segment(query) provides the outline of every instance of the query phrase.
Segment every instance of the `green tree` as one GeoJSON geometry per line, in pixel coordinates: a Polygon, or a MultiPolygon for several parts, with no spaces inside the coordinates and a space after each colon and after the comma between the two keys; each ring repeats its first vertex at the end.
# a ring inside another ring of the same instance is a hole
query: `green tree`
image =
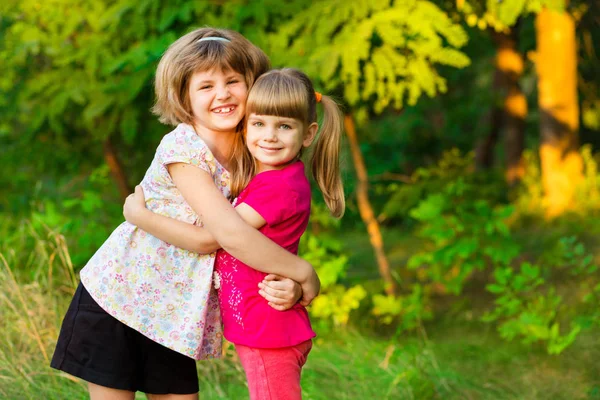
{"type": "Polygon", "coordinates": [[[583,161],[579,152],[579,105],[577,87],[577,70],[576,19],[587,10],[588,6],[585,2],[562,0],[508,0],[501,2],[489,1],[470,1],[458,0],[457,5],[468,15],[467,20],[477,21],[482,27],[489,25],[498,31],[506,31],[515,24],[520,16],[534,13],[537,47],[535,63],[538,80],[538,103],[540,111],[540,154],[542,177],[547,215],[554,216],[563,212],[572,205],[576,187],[583,177],[583,161]]]}
{"type": "Polygon", "coordinates": [[[3,122],[0,128],[4,140],[12,142],[16,155],[32,148],[30,164],[35,165],[32,175],[85,175],[102,164],[108,165],[121,196],[131,193],[130,171],[141,158],[147,158],[145,149],[154,150],[157,135],[165,132],[148,111],[153,101],[152,80],[157,61],[170,43],[200,17],[213,15],[216,6],[209,2],[117,0],[108,2],[99,0],[60,0],[45,2],[8,0],[0,5],[3,39],[0,45],[0,86],[3,91],[0,113],[3,122]]]}

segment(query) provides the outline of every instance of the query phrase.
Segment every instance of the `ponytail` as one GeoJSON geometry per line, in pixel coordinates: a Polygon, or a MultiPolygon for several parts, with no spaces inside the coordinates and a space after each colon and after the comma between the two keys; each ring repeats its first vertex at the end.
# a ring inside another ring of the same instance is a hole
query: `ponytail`
{"type": "Polygon", "coordinates": [[[321,95],[320,102],[324,109],[322,125],[311,156],[311,166],[312,174],[320,189],[323,195],[324,200],[332,215],[337,218],[341,218],[345,210],[345,200],[339,162],[343,121],[342,114],[338,105],[334,100],[327,96],[321,95]]]}

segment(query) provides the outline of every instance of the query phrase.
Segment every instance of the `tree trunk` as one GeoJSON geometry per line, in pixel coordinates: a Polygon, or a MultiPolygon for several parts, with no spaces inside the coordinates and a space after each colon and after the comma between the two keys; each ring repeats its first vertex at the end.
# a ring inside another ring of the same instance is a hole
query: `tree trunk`
{"type": "Polygon", "coordinates": [[[385,283],[385,292],[389,295],[395,295],[397,292],[397,285],[391,274],[390,266],[384,251],[384,247],[380,227],[368,197],[368,179],[366,167],[360,149],[356,133],[355,125],[351,114],[347,114],[344,119],[345,130],[348,138],[356,173],[358,179],[357,188],[357,201],[360,215],[367,228],[371,244],[375,253],[378,265],[379,272],[385,283]]]}
{"type": "Polygon", "coordinates": [[[519,82],[524,66],[523,58],[518,52],[516,47],[517,41],[517,25],[509,33],[492,31],[491,35],[497,47],[493,89],[496,95],[496,100],[493,107],[491,121],[490,134],[477,146],[475,156],[476,166],[481,169],[489,168],[493,165],[494,157],[494,148],[501,132],[505,134],[506,177],[509,184],[514,184],[524,176],[524,164],[522,158],[522,154],[524,147],[524,120],[527,113],[527,105],[525,97],[520,88],[519,82]]]}
{"type": "Polygon", "coordinates": [[[517,51],[517,40],[518,24],[508,33],[496,33],[495,38],[498,48],[496,66],[501,75],[504,99],[502,103],[504,118],[505,138],[506,178],[509,184],[515,184],[523,178],[525,170],[522,155],[524,148],[524,140],[525,118],[527,114],[527,101],[520,87],[519,81],[524,69],[524,63],[522,55],[517,51]]]}
{"type": "Polygon", "coordinates": [[[120,161],[112,144],[109,137],[104,141],[104,155],[105,161],[109,167],[111,174],[117,185],[120,194],[123,200],[130,194],[133,192],[133,189],[128,185],[126,177],[120,161]]]}
{"type": "MultiPolygon", "coordinates": [[[[494,148],[498,140],[503,123],[503,116],[504,114],[502,108],[495,104],[491,112],[490,133],[482,140],[478,143],[475,149],[475,165],[478,170],[482,170],[492,168],[494,161],[494,148]]],[[[494,84],[494,89],[497,87],[494,84]]]]}
{"type": "Polygon", "coordinates": [[[571,206],[576,186],[582,179],[583,162],[578,151],[578,126],[579,114],[577,94],[577,58],[574,20],[568,13],[543,9],[537,16],[535,21],[537,45],[536,65],[538,77],[538,99],[540,111],[540,126],[541,130],[540,151],[542,182],[545,194],[546,215],[550,217],[560,214],[571,206]]]}

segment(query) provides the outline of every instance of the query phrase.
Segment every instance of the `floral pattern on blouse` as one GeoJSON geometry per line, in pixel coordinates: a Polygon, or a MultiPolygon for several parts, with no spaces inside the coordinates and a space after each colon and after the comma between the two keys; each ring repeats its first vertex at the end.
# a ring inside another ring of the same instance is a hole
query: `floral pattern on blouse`
{"type": "MultiPolygon", "coordinates": [[[[200,255],[168,244],[128,223],[124,222],[114,231],[81,271],[81,279],[84,286],[103,309],[128,326],[140,332],[152,340],[194,359],[214,358],[221,355],[222,330],[218,298],[212,283],[215,254],[200,255]]],[[[166,166],[172,163],[185,163],[199,167],[209,173],[224,196],[229,196],[229,173],[219,164],[203,141],[188,124],[180,124],[161,141],[154,158],[141,183],[145,195],[147,208],[156,213],[190,223],[201,225],[199,217],[187,203],[173,182],[166,166]]]]}

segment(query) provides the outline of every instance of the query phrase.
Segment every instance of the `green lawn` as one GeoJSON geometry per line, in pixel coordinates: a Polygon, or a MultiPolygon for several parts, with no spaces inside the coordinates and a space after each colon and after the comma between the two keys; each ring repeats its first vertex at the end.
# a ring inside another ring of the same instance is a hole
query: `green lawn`
{"type": "MultiPolygon", "coordinates": [[[[498,335],[493,325],[480,322],[481,311],[490,299],[473,283],[459,303],[447,298],[437,306],[436,321],[428,322],[421,330],[393,339],[393,334],[382,327],[369,326],[371,319],[364,314],[354,316],[352,329],[318,329],[318,337],[303,374],[304,399],[481,399],[600,400],[600,334],[599,330],[582,332],[573,345],[557,356],[547,355],[543,348],[504,341],[498,335]]],[[[69,287],[63,267],[46,271],[41,268],[38,281],[27,284],[16,282],[8,264],[0,262],[0,320],[3,328],[0,334],[0,399],[65,399],[87,399],[85,383],[48,368],[48,359],[52,353],[60,322],[69,300],[69,287]]],[[[243,373],[232,348],[228,347],[224,359],[198,363],[202,399],[247,399],[247,392],[243,373]]],[[[364,234],[354,232],[345,238],[345,245],[354,250],[347,279],[353,283],[373,281],[378,274],[364,234]]],[[[401,268],[411,246],[406,244],[416,239],[402,237],[391,232],[384,232],[395,246],[388,251],[395,268],[401,268]]]]}

